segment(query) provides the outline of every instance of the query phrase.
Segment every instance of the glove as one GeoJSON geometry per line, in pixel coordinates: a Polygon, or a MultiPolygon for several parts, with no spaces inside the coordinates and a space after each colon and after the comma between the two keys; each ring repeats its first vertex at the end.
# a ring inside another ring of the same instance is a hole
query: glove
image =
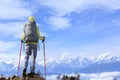
{"type": "Polygon", "coordinates": [[[21,40],[21,44],[22,43],[25,41],[21,40]]]}
{"type": "Polygon", "coordinates": [[[43,36],[43,38],[42,42],[46,41],[45,40],[45,36],[43,36]]]}

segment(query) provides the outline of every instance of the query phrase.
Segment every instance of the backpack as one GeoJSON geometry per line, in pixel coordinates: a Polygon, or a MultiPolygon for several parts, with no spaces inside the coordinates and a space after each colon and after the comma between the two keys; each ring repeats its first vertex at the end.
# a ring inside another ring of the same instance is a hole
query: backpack
{"type": "Polygon", "coordinates": [[[36,22],[34,21],[27,21],[24,27],[24,32],[25,36],[24,41],[27,42],[38,42],[38,38],[36,28],[36,22]]]}

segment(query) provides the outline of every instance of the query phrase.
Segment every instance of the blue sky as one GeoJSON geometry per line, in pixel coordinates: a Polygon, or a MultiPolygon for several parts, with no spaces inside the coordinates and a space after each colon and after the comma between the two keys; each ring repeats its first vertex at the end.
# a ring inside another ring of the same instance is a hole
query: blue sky
{"type": "MultiPolygon", "coordinates": [[[[45,35],[46,37],[46,54],[48,59],[58,58],[62,55],[79,56],[97,56],[101,54],[107,53],[114,54],[119,54],[120,52],[120,4],[119,0],[103,0],[105,1],[97,0],[0,0],[0,48],[1,46],[0,52],[0,56],[10,56],[10,55],[14,56],[18,56],[19,52],[20,42],[20,37],[22,32],[23,26],[28,17],[28,16],[33,15],[35,18],[38,26],[39,26],[41,33],[41,35],[45,35]]],[[[40,42],[41,51],[38,51],[38,55],[42,56],[42,45],[40,42]]]]}

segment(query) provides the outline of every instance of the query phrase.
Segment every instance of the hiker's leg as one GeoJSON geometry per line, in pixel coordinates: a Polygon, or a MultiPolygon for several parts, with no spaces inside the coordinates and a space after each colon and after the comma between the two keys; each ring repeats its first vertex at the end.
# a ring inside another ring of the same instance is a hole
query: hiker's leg
{"type": "Polygon", "coordinates": [[[27,69],[29,57],[31,53],[31,44],[30,46],[29,44],[25,46],[25,53],[24,64],[23,69],[27,69]]]}
{"type": "Polygon", "coordinates": [[[26,45],[25,48],[25,54],[24,63],[22,75],[24,78],[26,75],[26,73],[28,64],[29,56],[31,53],[31,46],[30,45],[26,45]]]}
{"type": "Polygon", "coordinates": [[[31,59],[30,72],[33,73],[34,73],[35,67],[35,62],[37,55],[37,45],[32,45],[32,50],[31,59]]]}

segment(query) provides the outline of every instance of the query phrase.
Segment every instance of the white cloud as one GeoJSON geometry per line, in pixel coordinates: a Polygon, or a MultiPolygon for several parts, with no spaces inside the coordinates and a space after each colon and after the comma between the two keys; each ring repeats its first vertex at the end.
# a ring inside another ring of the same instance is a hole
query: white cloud
{"type": "Polygon", "coordinates": [[[31,15],[33,13],[31,9],[25,8],[25,4],[26,6],[27,4],[21,0],[0,0],[0,19],[19,19],[20,20],[27,16],[31,15]]]}
{"type": "Polygon", "coordinates": [[[58,75],[49,75],[51,76],[47,76],[47,80],[56,80],[56,79],[58,75]]]}
{"type": "MultiPolygon", "coordinates": [[[[0,53],[0,62],[10,63],[11,65],[11,63],[15,65],[13,66],[18,66],[19,54],[19,53],[14,54],[16,53],[12,54],[14,53],[7,53],[9,54],[4,53],[0,53]]],[[[23,64],[24,60],[24,55],[22,53],[21,58],[21,64],[23,64]]]]}
{"type": "Polygon", "coordinates": [[[65,13],[69,13],[72,12],[78,8],[79,6],[84,4],[84,1],[80,0],[82,1],[76,0],[70,0],[72,1],[66,0],[48,0],[41,2],[41,0],[40,0],[40,4],[43,5],[47,6],[55,11],[57,14],[54,15],[57,15],[62,16],[67,14],[65,13]],[[54,3],[54,4],[53,5],[53,3],[54,3]]]}
{"type": "MultiPolygon", "coordinates": [[[[94,74],[96,73],[92,74],[84,74],[80,73],[80,79],[83,80],[114,80],[115,76],[117,79],[118,80],[120,79],[120,78],[117,77],[120,75],[120,72],[105,72],[103,73],[98,73],[94,74]]],[[[58,75],[49,75],[51,76],[47,76],[47,80],[56,80],[56,79],[58,75]]],[[[67,74],[68,76],[72,76],[76,75],[72,73],[71,74],[67,74]]],[[[59,76],[62,78],[63,75],[59,76]]]]}
{"type": "Polygon", "coordinates": [[[117,17],[117,18],[112,21],[112,23],[118,26],[120,26],[120,16],[117,17]]]}
{"type": "MultiPolygon", "coordinates": [[[[4,41],[0,40],[0,61],[3,60],[6,62],[7,59],[7,61],[10,60],[12,61],[14,58],[15,57],[19,55],[20,51],[20,42],[16,41],[4,41]],[[13,57],[13,58],[12,59],[12,57],[13,57]]],[[[21,46],[23,47],[23,45],[21,46]]],[[[22,49],[23,52],[23,48],[22,49]]]]}
{"type": "Polygon", "coordinates": [[[0,46],[1,50],[0,48],[0,53],[9,51],[15,47],[16,46],[16,42],[8,42],[0,41],[0,46]]]}
{"type": "MultiPolygon", "coordinates": [[[[0,41],[0,62],[12,63],[16,65],[18,65],[15,63],[19,63],[18,62],[20,51],[20,43],[16,41],[0,41]]],[[[22,62],[24,58],[23,55],[24,57],[24,52],[20,53],[22,54],[21,56],[21,60],[22,62]]],[[[23,47],[22,50],[23,52],[23,47]]]]}
{"type": "Polygon", "coordinates": [[[120,75],[120,72],[105,72],[103,73],[90,74],[81,74],[81,76],[83,79],[88,78],[85,80],[113,80],[115,77],[120,75]]]}
{"type": "Polygon", "coordinates": [[[45,0],[47,1],[41,0],[37,0],[40,2],[37,2],[41,5],[39,6],[45,6],[49,8],[50,8],[52,16],[53,17],[49,17],[49,19],[48,23],[52,24],[53,26],[53,28],[58,29],[64,29],[68,27],[70,27],[71,23],[70,24],[71,19],[66,17],[66,15],[72,15],[70,14],[74,12],[76,13],[80,13],[90,8],[101,8],[109,11],[114,10],[120,9],[120,5],[119,0],[114,0],[108,1],[110,0],[103,0],[105,1],[101,0],[45,0]]]}
{"type": "Polygon", "coordinates": [[[107,0],[101,1],[103,0],[97,0],[94,2],[98,5],[102,6],[111,10],[115,10],[120,9],[120,5],[119,0],[110,0],[112,1],[107,0]]]}
{"type": "Polygon", "coordinates": [[[91,7],[95,8],[98,7],[108,8],[113,10],[120,9],[120,5],[119,0],[110,0],[112,1],[106,0],[103,1],[99,0],[70,0],[72,1],[68,0],[49,0],[43,1],[39,0],[41,5],[47,6],[52,9],[56,12],[55,14],[61,16],[68,14],[72,12],[78,12],[79,9],[80,12],[91,7]],[[57,12],[59,14],[56,14],[57,12]]]}
{"type": "Polygon", "coordinates": [[[11,38],[20,38],[21,34],[23,30],[22,31],[24,24],[23,22],[10,22],[8,23],[0,23],[0,27],[1,25],[0,29],[0,33],[5,36],[2,37],[6,36],[4,37],[8,36],[11,36],[11,38]]]}
{"type": "Polygon", "coordinates": [[[53,16],[49,18],[48,22],[53,25],[55,25],[53,27],[55,30],[60,29],[64,29],[68,27],[70,27],[70,22],[68,18],[60,17],[55,17],[53,16]]]}

